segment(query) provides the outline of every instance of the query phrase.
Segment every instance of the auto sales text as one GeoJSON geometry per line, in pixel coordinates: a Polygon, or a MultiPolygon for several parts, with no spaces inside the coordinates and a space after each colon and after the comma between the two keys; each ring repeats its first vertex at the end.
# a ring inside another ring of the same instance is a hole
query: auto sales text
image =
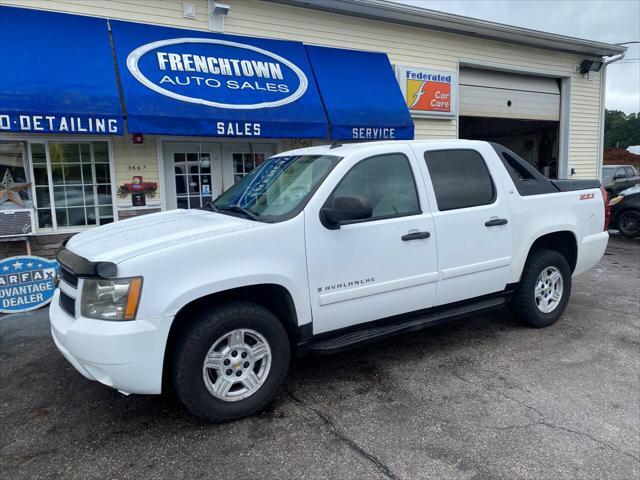
{"type": "MultiPolygon", "coordinates": [[[[232,79],[227,79],[224,83],[229,90],[242,90],[246,89],[285,93],[290,92],[289,87],[286,83],[272,82],[246,81],[247,78],[255,78],[271,80],[284,80],[280,63],[251,60],[243,60],[227,58],[211,57],[193,54],[182,54],[162,52],[156,52],[156,56],[159,70],[163,71],[184,72],[194,72],[231,77],[243,77],[244,81],[232,79]]],[[[217,88],[223,85],[222,81],[216,78],[192,75],[164,75],[158,83],[185,86],[193,85],[217,88]]]]}

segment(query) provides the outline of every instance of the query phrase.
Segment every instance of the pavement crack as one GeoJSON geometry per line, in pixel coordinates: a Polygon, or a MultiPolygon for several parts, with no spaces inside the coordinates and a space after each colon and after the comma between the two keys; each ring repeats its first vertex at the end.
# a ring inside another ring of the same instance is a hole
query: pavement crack
{"type": "Polygon", "coordinates": [[[16,463],[21,466],[32,462],[36,458],[48,455],[56,454],[59,450],[56,448],[52,449],[33,452],[29,452],[21,455],[17,454],[4,454],[0,455],[0,458],[7,458],[15,460],[16,463]]]}
{"type": "Polygon", "coordinates": [[[468,380],[454,370],[450,370],[450,373],[455,377],[464,382],[472,385],[477,387],[481,389],[486,389],[495,393],[511,401],[516,403],[540,416],[538,417],[544,418],[544,414],[536,408],[518,399],[513,397],[494,387],[490,386],[486,386],[482,384],[468,380]]]}
{"type": "Polygon", "coordinates": [[[517,399],[493,387],[489,387],[476,382],[471,381],[465,378],[454,370],[450,370],[451,374],[462,381],[477,387],[481,389],[485,389],[496,393],[507,399],[512,401],[539,415],[540,420],[531,423],[520,425],[512,425],[504,427],[498,427],[497,430],[504,430],[524,428],[530,428],[536,426],[545,426],[549,428],[563,431],[588,438],[595,443],[602,445],[639,463],[640,463],[640,458],[613,445],[605,441],[599,439],[587,433],[576,430],[549,422],[541,411],[527,404],[527,403],[517,399]]]}
{"type": "Polygon", "coordinates": [[[331,416],[312,406],[307,404],[292,393],[289,389],[285,389],[287,396],[296,404],[315,413],[329,430],[334,437],[344,444],[355,453],[372,464],[386,477],[393,480],[400,480],[400,478],[384,463],[376,456],[368,452],[360,446],[351,438],[341,431],[335,420],[331,416]]]}
{"type": "Polygon", "coordinates": [[[556,429],[582,436],[589,439],[595,443],[608,447],[608,448],[633,460],[638,463],[640,463],[640,458],[613,445],[605,441],[599,439],[595,437],[590,434],[576,430],[571,429],[563,426],[553,424],[547,421],[540,422],[540,424],[549,428],[556,429]]]}

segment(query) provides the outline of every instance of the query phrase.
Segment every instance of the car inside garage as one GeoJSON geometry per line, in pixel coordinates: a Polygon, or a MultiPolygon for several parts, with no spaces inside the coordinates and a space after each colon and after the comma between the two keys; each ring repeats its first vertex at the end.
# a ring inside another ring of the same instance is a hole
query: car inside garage
{"type": "Polygon", "coordinates": [[[460,73],[459,138],[492,141],[502,144],[517,153],[547,177],[558,178],[560,107],[560,82],[557,78],[518,74],[467,67],[462,67],[460,73]]]}

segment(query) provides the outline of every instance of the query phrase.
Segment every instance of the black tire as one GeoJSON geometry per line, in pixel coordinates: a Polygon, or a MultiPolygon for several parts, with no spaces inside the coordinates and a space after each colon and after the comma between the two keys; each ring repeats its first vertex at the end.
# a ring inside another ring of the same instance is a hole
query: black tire
{"type": "Polygon", "coordinates": [[[523,273],[510,305],[512,311],[520,321],[529,326],[536,328],[541,328],[553,325],[563,313],[567,305],[571,289],[571,271],[567,261],[563,255],[556,251],[547,249],[537,249],[532,252],[526,262],[523,273]],[[545,313],[538,308],[535,297],[536,284],[542,271],[549,267],[555,267],[560,273],[563,283],[563,290],[559,303],[551,312],[545,313]]]}
{"type": "Polygon", "coordinates": [[[632,237],[640,236],[640,211],[636,210],[625,210],[618,215],[617,219],[617,223],[619,231],[624,235],[628,237],[632,237]]]}
{"type": "Polygon", "coordinates": [[[248,302],[234,302],[212,307],[210,311],[203,312],[179,333],[172,356],[172,382],[178,396],[187,409],[198,417],[209,422],[218,423],[237,419],[254,414],[271,402],[286,377],[290,359],[290,348],[288,336],[282,324],[276,316],[264,307],[248,302]],[[264,337],[271,351],[271,366],[262,386],[249,397],[231,402],[216,397],[208,390],[203,377],[203,363],[206,355],[216,340],[233,330],[242,328],[254,330],[264,337]]]}

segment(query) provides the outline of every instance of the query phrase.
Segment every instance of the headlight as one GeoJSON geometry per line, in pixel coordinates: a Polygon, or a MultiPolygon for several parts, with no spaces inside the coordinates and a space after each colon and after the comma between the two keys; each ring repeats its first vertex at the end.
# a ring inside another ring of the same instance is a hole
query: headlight
{"type": "Polygon", "coordinates": [[[624,198],[623,196],[618,196],[614,198],[609,202],[610,207],[611,206],[615,205],[621,202],[624,198]]]}
{"type": "Polygon", "coordinates": [[[142,277],[133,277],[131,278],[109,279],[85,279],[82,287],[81,304],[81,316],[103,320],[131,320],[135,318],[140,296],[142,284],[142,277]]]}

